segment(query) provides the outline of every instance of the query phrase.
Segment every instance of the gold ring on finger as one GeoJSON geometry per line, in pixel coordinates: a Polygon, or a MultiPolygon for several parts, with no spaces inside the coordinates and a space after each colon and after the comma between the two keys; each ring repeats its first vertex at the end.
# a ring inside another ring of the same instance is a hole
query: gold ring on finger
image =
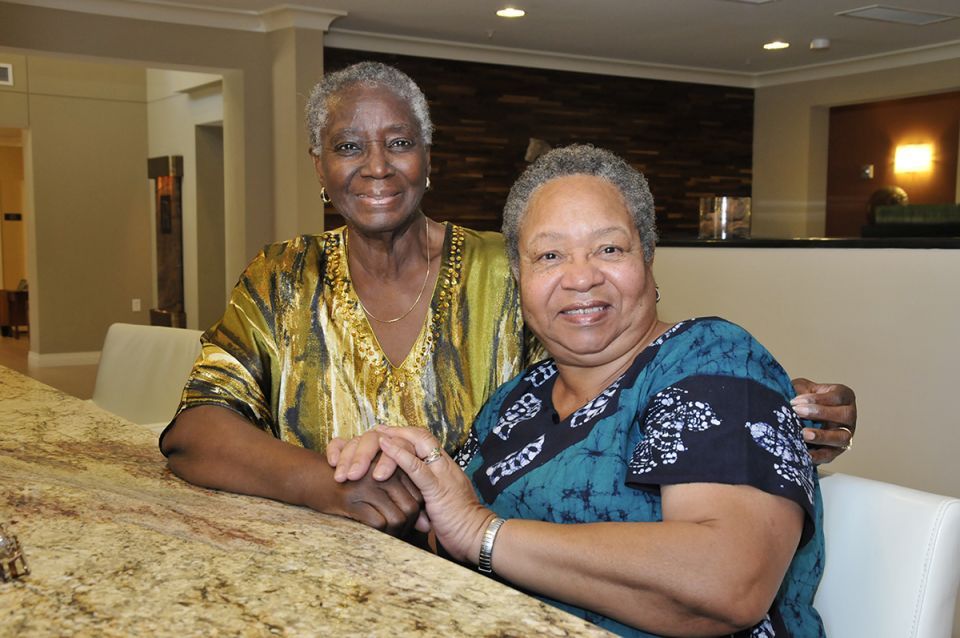
{"type": "Polygon", "coordinates": [[[838,426],[834,429],[846,431],[849,435],[849,438],[845,445],[840,448],[845,451],[852,448],[854,435],[853,430],[845,426],[838,426]]]}
{"type": "Polygon", "coordinates": [[[435,447],[427,456],[421,459],[421,460],[426,466],[442,457],[442,451],[440,447],[435,447]]]}

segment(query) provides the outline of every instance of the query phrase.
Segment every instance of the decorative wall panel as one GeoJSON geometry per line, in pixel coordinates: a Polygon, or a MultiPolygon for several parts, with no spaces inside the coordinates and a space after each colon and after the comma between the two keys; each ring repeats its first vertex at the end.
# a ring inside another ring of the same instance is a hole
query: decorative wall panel
{"type": "MultiPolygon", "coordinates": [[[[325,48],[325,67],[329,73],[361,60],[378,60],[398,67],[415,79],[428,97],[435,127],[431,174],[433,189],[424,196],[424,211],[437,220],[451,220],[476,229],[499,229],[502,207],[512,182],[527,165],[524,157],[532,137],[555,147],[576,142],[596,144],[619,153],[647,176],[655,197],[661,236],[697,236],[699,197],[723,195],[750,196],[752,171],[753,90],[749,89],[546,70],[325,48]]],[[[328,210],[327,228],[341,223],[340,217],[328,210]]]]}

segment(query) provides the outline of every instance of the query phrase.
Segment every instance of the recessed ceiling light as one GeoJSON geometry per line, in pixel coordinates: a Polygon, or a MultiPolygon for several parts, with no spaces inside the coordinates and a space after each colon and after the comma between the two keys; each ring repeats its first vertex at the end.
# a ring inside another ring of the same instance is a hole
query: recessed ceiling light
{"type": "Polygon", "coordinates": [[[787,42],[776,40],[775,41],[769,42],[763,45],[763,48],[767,50],[778,50],[787,48],[791,45],[787,42]]]}
{"type": "Polygon", "coordinates": [[[827,38],[820,37],[811,39],[808,47],[812,50],[822,50],[829,49],[831,45],[831,41],[827,38]]]}
{"type": "Polygon", "coordinates": [[[511,7],[507,7],[499,10],[496,13],[497,16],[505,18],[517,18],[525,16],[525,12],[524,10],[511,7]]]}

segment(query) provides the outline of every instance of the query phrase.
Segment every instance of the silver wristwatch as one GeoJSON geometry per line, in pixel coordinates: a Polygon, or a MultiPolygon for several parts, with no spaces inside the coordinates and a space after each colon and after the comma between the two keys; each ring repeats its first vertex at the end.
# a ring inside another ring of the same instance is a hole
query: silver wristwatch
{"type": "Polygon", "coordinates": [[[492,555],[494,543],[499,530],[507,520],[501,517],[495,517],[488,525],[483,536],[479,555],[478,566],[479,571],[485,573],[492,573],[492,555]]]}

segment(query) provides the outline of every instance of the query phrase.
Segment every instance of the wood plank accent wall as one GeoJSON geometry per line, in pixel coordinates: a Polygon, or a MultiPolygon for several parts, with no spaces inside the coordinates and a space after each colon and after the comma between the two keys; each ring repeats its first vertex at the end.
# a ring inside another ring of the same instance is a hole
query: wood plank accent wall
{"type": "MultiPolygon", "coordinates": [[[[333,71],[363,60],[378,60],[400,68],[418,83],[428,98],[435,130],[432,152],[432,189],[424,196],[423,209],[435,220],[452,220],[471,228],[500,230],[501,211],[512,182],[527,165],[524,157],[530,138],[543,139],[554,147],[577,142],[589,142],[620,154],[647,176],[656,201],[657,219],[661,236],[697,236],[699,197],[718,195],[751,196],[754,94],[752,89],[587,74],[326,48],[324,52],[326,70],[333,71]]],[[[327,228],[343,223],[328,211],[327,228]]]]}

